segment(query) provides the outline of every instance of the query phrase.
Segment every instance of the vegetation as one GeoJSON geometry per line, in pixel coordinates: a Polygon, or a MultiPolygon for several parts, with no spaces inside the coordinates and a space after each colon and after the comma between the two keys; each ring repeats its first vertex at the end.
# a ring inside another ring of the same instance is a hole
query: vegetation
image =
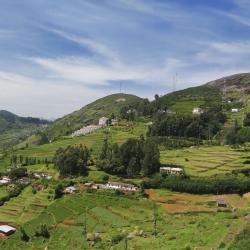
{"type": "Polygon", "coordinates": [[[64,176],[70,175],[68,176],[79,175],[86,175],[87,171],[87,164],[90,158],[90,152],[86,146],[79,145],[81,146],[76,146],[74,147],[70,146],[65,149],[61,148],[60,148],[56,151],[54,159],[54,163],[55,169],[59,171],[60,175],[66,177],[64,176]]]}
{"type": "Polygon", "coordinates": [[[127,140],[124,144],[119,147],[117,143],[110,145],[106,139],[104,142],[99,161],[97,163],[97,168],[106,172],[112,174],[130,177],[135,177],[142,173],[143,176],[149,176],[159,171],[160,166],[159,157],[159,151],[158,147],[154,141],[144,140],[144,136],[139,139],[131,139],[127,140]]]}

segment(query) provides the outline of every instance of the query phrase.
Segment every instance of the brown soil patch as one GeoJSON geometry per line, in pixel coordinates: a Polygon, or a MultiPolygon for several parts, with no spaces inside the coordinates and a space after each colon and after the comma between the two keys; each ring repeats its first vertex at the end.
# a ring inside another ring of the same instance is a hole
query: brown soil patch
{"type": "Polygon", "coordinates": [[[242,196],[249,201],[250,201],[250,192],[245,194],[242,196]]]}
{"type": "MultiPolygon", "coordinates": [[[[225,200],[228,205],[228,208],[232,207],[235,208],[244,208],[248,206],[247,200],[238,195],[234,194],[224,195],[199,195],[183,193],[177,193],[173,192],[173,193],[166,192],[165,196],[163,192],[157,192],[157,190],[148,189],[144,191],[149,195],[149,197],[153,200],[160,204],[163,207],[170,213],[176,213],[199,212],[210,212],[217,211],[217,207],[215,206],[212,207],[208,206],[208,202],[215,202],[218,200],[225,200]]],[[[250,199],[250,192],[248,198],[250,199]]]]}

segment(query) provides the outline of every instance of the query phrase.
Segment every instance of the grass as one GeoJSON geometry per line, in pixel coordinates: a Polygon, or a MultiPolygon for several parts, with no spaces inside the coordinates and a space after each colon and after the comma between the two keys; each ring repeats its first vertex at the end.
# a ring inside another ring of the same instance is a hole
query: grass
{"type": "Polygon", "coordinates": [[[110,142],[116,142],[121,145],[124,142],[129,138],[136,138],[141,135],[145,135],[147,130],[147,126],[142,123],[136,123],[132,124],[127,124],[127,126],[117,126],[101,129],[91,134],[85,136],[70,138],[71,137],[60,139],[51,143],[38,146],[31,146],[27,148],[17,149],[13,154],[20,155],[24,157],[35,157],[38,159],[43,159],[45,158],[52,159],[57,149],[61,147],[66,147],[70,145],[77,145],[81,144],[85,145],[93,150],[92,153],[93,158],[98,156],[102,147],[104,139],[109,137],[110,142]]]}
{"type": "MultiPolygon", "coordinates": [[[[69,195],[53,202],[35,218],[31,219],[23,225],[27,233],[32,236],[41,223],[45,223],[48,227],[51,236],[49,240],[34,237],[27,243],[20,241],[20,233],[19,231],[7,240],[0,242],[0,249],[44,249],[46,246],[49,249],[88,249],[88,245],[82,234],[83,230],[83,225],[86,210],[87,226],[88,233],[100,233],[102,241],[95,246],[94,249],[111,249],[111,240],[114,236],[132,234],[133,238],[128,241],[128,249],[183,249],[189,245],[192,249],[196,247],[200,249],[217,249],[224,239],[227,245],[233,240],[228,238],[231,234],[247,223],[239,217],[232,218],[230,214],[226,212],[196,213],[191,212],[174,215],[170,214],[163,208],[159,205],[157,215],[157,237],[152,236],[153,228],[153,219],[152,201],[134,197],[120,196],[115,196],[112,191],[106,192],[98,192],[96,193],[83,193],[75,195],[69,195]],[[147,234],[145,238],[139,236],[135,233],[142,229],[147,234]]],[[[124,241],[113,246],[113,249],[124,249],[124,241]]]]}
{"type": "Polygon", "coordinates": [[[241,152],[228,146],[215,146],[211,147],[206,146],[202,147],[198,147],[174,150],[161,150],[161,162],[175,164],[183,167],[187,174],[191,176],[211,176],[217,174],[225,173],[229,173],[233,170],[238,169],[250,167],[249,165],[244,165],[243,162],[247,159],[243,158],[250,156],[250,154],[246,152],[241,152]]]}

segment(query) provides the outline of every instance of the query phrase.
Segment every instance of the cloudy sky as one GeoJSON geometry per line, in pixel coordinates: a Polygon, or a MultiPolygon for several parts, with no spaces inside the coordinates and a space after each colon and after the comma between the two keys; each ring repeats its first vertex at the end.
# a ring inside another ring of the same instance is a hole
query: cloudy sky
{"type": "Polygon", "coordinates": [[[213,79],[231,74],[250,71],[250,0],[244,0],[124,0],[0,0],[0,109],[5,109],[24,116],[35,116],[47,118],[55,118],[71,112],[96,99],[105,95],[118,92],[121,85],[123,92],[136,94],[143,97],[152,98],[155,93],[164,94],[173,90],[173,78],[178,73],[176,89],[180,89],[201,84],[213,79]]]}

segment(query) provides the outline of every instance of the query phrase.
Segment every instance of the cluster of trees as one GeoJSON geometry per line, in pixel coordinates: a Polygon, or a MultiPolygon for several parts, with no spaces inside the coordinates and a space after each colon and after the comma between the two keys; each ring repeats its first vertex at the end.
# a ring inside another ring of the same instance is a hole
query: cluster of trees
{"type": "Polygon", "coordinates": [[[211,108],[206,111],[198,116],[183,114],[171,115],[173,114],[160,115],[156,116],[155,122],[152,127],[150,127],[148,134],[150,136],[171,136],[191,138],[205,139],[209,139],[209,140],[221,130],[222,126],[226,121],[226,117],[219,106],[215,108],[211,108]]]}
{"type": "Polygon", "coordinates": [[[160,156],[158,146],[153,140],[145,140],[143,136],[139,139],[128,139],[124,144],[120,146],[116,143],[114,144],[110,144],[107,139],[104,142],[99,159],[97,162],[97,168],[101,169],[108,173],[118,175],[130,177],[134,177],[140,174],[144,176],[149,176],[159,171],[160,165],[159,158],[160,156]]]}
{"type": "Polygon", "coordinates": [[[190,193],[197,194],[227,194],[234,193],[243,194],[250,191],[250,180],[248,176],[245,176],[233,174],[231,175],[224,175],[214,176],[210,178],[209,177],[203,178],[205,177],[194,177],[190,178],[186,176],[176,176],[170,175],[168,176],[156,175],[151,179],[143,184],[145,188],[165,188],[169,189],[173,191],[190,193]]]}
{"type": "Polygon", "coordinates": [[[16,156],[18,155],[12,155],[10,158],[10,164],[15,166],[18,164],[20,164],[24,166],[40,164],[44,164],[49,165],[47,164],[51,163],[53,162],[47,159],[48,158],[41,159],[34,157],[25,157],[22,155],[16,156]]]}
{"type": "Polygon", "coordinates": [[[239,144],[243,144],[250,141],[250,113],[247,113],[245,117],[243,122],[243,126],[240,126],[237,120],[235,120],[234,124],[226,130],[225,135],[225,140],[227,144],[234,145],[239,144]]]}
{"type": "Polygon", "coordinates": [[[87,171],[87,164],[90,159],[91,153],[91,151],[85,146],[79,145],[81,146],[68,146],[67,148],[63,149],[64,148],[59,148],[56,152],[54,158],[54,166],[56,170],[58,170],[61,176],[85,175],[86,175],[87,171]]]}

